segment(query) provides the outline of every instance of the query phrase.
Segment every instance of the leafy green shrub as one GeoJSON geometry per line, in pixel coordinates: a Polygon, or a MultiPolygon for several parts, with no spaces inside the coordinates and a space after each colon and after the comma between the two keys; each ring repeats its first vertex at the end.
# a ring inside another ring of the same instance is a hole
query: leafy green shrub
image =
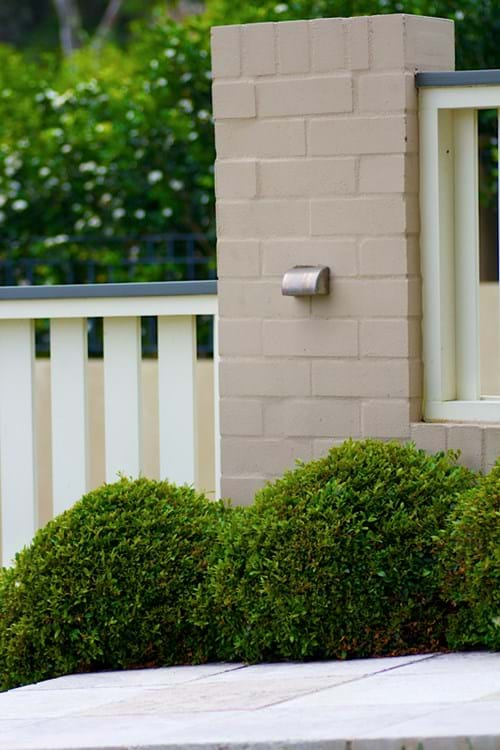
{"type": "Polygon", "coordinates": [[[444,536],[445,545],[443,554],[442,569],[443,584],[445,595],[455,604],[455,614],[450,618],[449,641],[451,647],[484,646],[500,651],[500,458],[490,473],[482,479],[477,487],[461,495],[453,512],[444,536]]]}
{"type": "Polygon", "coordinates": [[[3,571],[0,580],[0,685],[3,689],[76,671],[203,662],[214,656],[211,647],[213,639],[208,628],[201,628],[193,623],[192,606],[194,594],[206,574],[207,556],[216,542],[217,526],[226,513],[223,504],[210,502],[190,488],[142,479],[133,482],[123,479],[88,494],[71,509],[57,517],[36,534],[33,543],[19,554],[13,567],[3,571]]]}
{"type": "MultiPolygon", "coordinates": [[[[34,64],[25,68],[23,56],[0,46],[0,60],[6,67],[0,74],[0,251],[14,258],[50,256],[86,260],[89,247],[94,243],[94,255],[102,264],[114,264],[125,250],[113,245],[113,237],[137,237],[167,233],[191,233],[204,235],[204,253],[212,257],[214,228],[213,187],[214,138],[211,114],[209,34],[192,24],[181,25],[165,19],[154,25],[141,27],[126,52],[107,47],[100,55],[85,49],[58,67],[51,61],[39,72],[34,64]],[[86,245],[70,243],[73,236],[85,241],[86,245]],[[15,71],[19,70],[20,84],[14,89],[15,71]]],[[[46,281],[53,282],[48,268],[46,281]]],[[[147,268],[143,280],[149,279],[147,268]]]]}
{"type": "Polygon", "coordinates": [[[212,621],[217,633],[219,658],[239,658],[253,662],[262,660],[360,657],[438,649],[445,642],[446,606],[440,596],[436,536],[442,527],[458,492],[475,485],[475,474],[455,464],[455,453],[428,455],[412,446],[368,440],[361,442],[348,441],[320,460],[301,465],[258,493],[254,504],[224,528],[223,555],[212,564],[208,579],[210,609],[202,622],[212,621]]]}

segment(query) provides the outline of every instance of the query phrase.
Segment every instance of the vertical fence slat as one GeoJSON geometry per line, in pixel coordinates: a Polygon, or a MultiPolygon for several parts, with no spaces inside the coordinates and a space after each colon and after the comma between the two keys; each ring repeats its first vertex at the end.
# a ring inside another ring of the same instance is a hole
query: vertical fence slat
{"type": "Polygon", "coordinates": [[[213,319],[213,355],[214,377],[214,441],[215,453],[214,457],[215,471],[215,495],[216,499],[221,499],[221,445],[220,422],[220,398],[219,375],[220,358],[219,353],[219,317],[217,313],[213,319]]]}
{"type": "Polygon", "coordinates": [[[177,483],[194,484],[196,477],[197,454],[196,449],[196,318],[192,316],[175,316],[171,317],[159,316],[158,321],[158,361],[159,407],[160,463],[160,473],[161,477],[177,483]]]}
{"type": "Polygon", "coordinates": [[[111,482],[116,481],[118,473],[136,477],[141,473],[141,409],[140,386],[141,346],[140,318],[128,317],[116,318],[104,318],[103,324],[104,352],[105,443],[106,463],[106,481],[111,482]]]}
{"type": "Polygon", "coordinates": [[[88,437],[87,396],[87,320],[77,319],[55,319],[51,321],[51,403],[52,427],[53,504],[54,516],[68,508],[89,489],[89,460],[88,437]]]}
{"type": "Polygon", "coordinates": [[[0,322],[0,464],[2,507],[2,556],[4,565],[10,564],[16,552],[30,542],[37,527],[37,490],[35,436],[34,355],[34,328],[32,320],[10,320],[0,322]]]}
{"type": "Polygon", "coordinates": [[[454,176],[455,192],[455,272],[456,294],[456,349],[457,399],[462,400],[475,400],[480,397],[479,304],[479,199],[478,176],[478,136],[477,111],[473,109],[459,109],[454,112],[454,153],[455,171],[454,176]]]}

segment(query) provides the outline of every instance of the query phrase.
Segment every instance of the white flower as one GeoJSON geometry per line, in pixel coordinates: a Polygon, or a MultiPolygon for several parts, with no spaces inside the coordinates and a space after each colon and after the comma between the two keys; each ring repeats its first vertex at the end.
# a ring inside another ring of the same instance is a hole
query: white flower
{"type": "Polygon", "coordinates": [[[80,219],[76,221],[74,225],[75,230],[79,231],[83,230],[85,226],[85,221],[82,219],[80,219]]]}
{"type": "Polygon", "coordinates": [[[188,113],[192,113],[193,109],[193,105],[190,99],[181,99],[179,102],[179,106],[184,112],[188,113]]]}
{"type": "Polygon", "coordinates": [[[79,171],[84,172],[92,172],[96,170],[97,166],[96,162],[92,161],[88,161],[90,162],[85,162],[80,164],[79,167],[79,171]]]}
{"type": "Polygon", "coordinates": [[[159,67],[159,63],[157,59],[152,59],[149,64],[152,69],[156,69],[159,67]]]}
{"type": "Polygon", "coordinates": [[[96,228],[100,227],[102,223],[99,217],[97,216],[92,216],[88,221],[88,225],[91,227],[96,228]]]}
{"type": "Polygon", "coordinates": [[[93,181],[86,181],[83,185],[84,189],[88,191],[89,191],[93,190],[94,186],[95,186],[93,181]]]}
{"type": "Polygon", "coordinates": [[[201,204],[203,205],[207,205],[209,202],[209,196],[205,193],[201,195],[200,200],[201,204]]]}
{"type": "Polygon", "coordinates": [[[137,159],[141,159],[144,155],[144,149],[137,149],[134,154],[137,159]]]}
{"type": "Polygon", "coordinates": [[[205,121],[210,120],[211,115],[209,114],[211,113],[206,110],[200,110],[197,114],[198,118],[202,121],[205,121]]]}
{"type": "Polygon", "coordinates": [[[126,119],[130,121],[134,120],[135,118],[135,114],[132,110],[128,110],[126,114],[126,119]]]}
{"type": "Polygon", "coordinates": [[[96,170],[97,174],[103,176],[101,175],[105,175],[107,172],[107,168],[104,166],[99,166],[96,170]]]}
{"type": "Polygon", "coordinates": [[[102,205],[106,205],[111,202],[112,198],[112,195],[109,193],[105,193],[101,196],[100,201],[100,202],[102,205]]]}
{"type": "Polygon", "coordinates": [[[153,185],[162,180],[163,176],[163,173],[159,170],[154,170],[149,173],[147,178],[149,183],[153,185]]]}
{"type": "Polygon", "coordinates": [[[71,152],[72,150],[72,146],[69,144],[63,144],[61,148],[62,153],[66,154],[71,152]]]}
{"type": "Polygon", "coordinates": [[[112,213],[113,219],[118,220],[124,217],[126,212],[123,208],[116,208],[112,213]]]}
{"type": "Polygon", "coordinates": [[[5,205],[7,201],[7,197],[4,195],[0,194],[0,208],[4,206],[5,205]]]}
{"type": "Polygon", "coordinates": [[[52,177],[45,182],[45,186],[50,189],[53,187],[54,187],[59,184],[59,180],[55,177],[52,177]]]}
{"type": "Polygon", "coordinates": [[[283,3],[276,5],[274,9],[276,13],[285,13],[288,9],[288,5],[284,3],[283,3]]]}
{"type": "Polygon", "coordinates": [[[192,80],[192,74],[188,72],[187,72],[183,74],[180,79],[182,83],[186,83],[192,80]]]}
{"type": "Polygon", "coordinates": [[[49,168],[46,166],[39,168],[39,176],[43,177],[47,177],[50,173],[50,168],[49,168]]]}
{"type": "Polygon", "coordinates": [[[61,138],[64,134],[62,129],[60,128],[53,128],[50,132],[51,135],[55,138],[61,138]]]}
{"type": "Polygon", "coordinates": [[[188,140],[191,141],[195,141],[198,139],[198,135],[195,131],[191,131],[188,135],[188,140]]]}
{"type": "Polygon", "coordinates": [[[12,205],[13,210],[20,212],[20,211],[24,211],[28,206],[28,204],[26,200],[22,199],[17,199],[19,200],[14,201],[12,205]]]}
{"type": "Polygon", "coordinates": [[[182,190],[183,186],[184,188],[184,184],[181,180],[173,179],[169,181],[169,186],[170,186],[172,190],[177,191],[175,192],[182,190]]]}
{"type": "Polygon", "coordinates": [[[166,86],[168,82],[166,78],[162,77],[161,77],[156,81],[156,85],[159,87],[163,87],[166,86]]]}
{"type": "Polygon", "coordinates": [[[134,212],[134,216],[138,219],[144,219],[146,214],[144,210],[142,209],[138,209],[134,212]]]}
{"type": "Polygon", "coordinates": [[[171,217],[173,213],[172,209],[169,207],[162,209],[162,215],[167,218],[171,217]]]}
{"type": "Polygon", "coordinates": [[[164,56],[170,59],[176,56],[176,52],[177,51],[171,48],[167,48],[164,52],[164,56]]]}

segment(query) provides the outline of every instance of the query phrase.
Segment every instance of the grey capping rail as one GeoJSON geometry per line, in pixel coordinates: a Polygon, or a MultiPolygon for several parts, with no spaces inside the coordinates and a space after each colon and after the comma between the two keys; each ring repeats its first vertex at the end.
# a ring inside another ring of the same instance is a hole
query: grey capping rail
{"type": "Polygon", "coordinates": [[[113,283],[68,285],[12,286],[0,287],[0,300],[62,299],[102,298],[107,297],[145,297],[193,295],[217,295],[217,280],[204,280],[202,281],[184,281],[113,283]]]}
{"type": "Polygon", "coordinates": [[[491,70],[453,71],[447,72],[426,72],[416,73],[415,80],[416,87],[439,87],[489,85],[500,84],[500,69],[493,69],[491,70]]]}

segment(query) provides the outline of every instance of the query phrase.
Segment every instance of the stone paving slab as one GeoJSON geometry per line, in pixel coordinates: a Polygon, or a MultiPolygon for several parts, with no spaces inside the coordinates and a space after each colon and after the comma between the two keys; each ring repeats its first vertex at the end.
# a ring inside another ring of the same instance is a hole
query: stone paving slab
{"type": "Polygon", "coordinates": [[[383,750],[486,750],[500,750],[500,654],[477,653],[429,655],[363,660],[254,665],[222,664],[68,676],[0,694],[0,750],[221,750],[383,750]]]}

